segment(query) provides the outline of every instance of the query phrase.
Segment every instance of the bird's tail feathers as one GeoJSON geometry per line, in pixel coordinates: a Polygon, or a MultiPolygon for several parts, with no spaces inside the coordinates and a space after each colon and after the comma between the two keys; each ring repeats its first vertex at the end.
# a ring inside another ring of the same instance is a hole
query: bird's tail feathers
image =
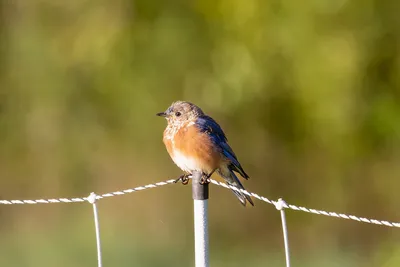
{"type": "MultiPolygon", "coordinates": [[[[218,172],[225,180],[227,184],[243,190],[245,189],[238,178],[232,170],[228,168],[224,168],[223,170],[219,169],[218,172]]],[[[254,204],[250,196],[247,195],[243,193],[232,189],[232,191],[235,195],[240,201],[243,206],[247,206],[246,205],[247,200],[253,207],[254,205],[254,204]]]]}
{"type": "Polygon", "coordinates": [[[240,165],[240,164],[237,166],[233,164],[230,164],[230,168],[235,171],[239,173],[244,179],[248,180],[249,178],[248,174],[246,173],[240,165]]]}

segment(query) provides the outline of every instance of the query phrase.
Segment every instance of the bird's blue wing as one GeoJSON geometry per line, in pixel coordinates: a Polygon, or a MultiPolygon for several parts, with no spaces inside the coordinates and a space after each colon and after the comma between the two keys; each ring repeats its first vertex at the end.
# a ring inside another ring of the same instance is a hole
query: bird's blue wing
{"type": "Polygon", "coordinates": [[[231,163],[230,168],[235,171],[241,174],[244,178],[248,178],[248,175],[245,173],[232,149],[227,142],[226,136],[222,129],[217,122],[210,117],[205,115],[203,115],[196,120],[196,125],[201,132],[207,133],[210,137],[214,144],[221,148],[221,151],[227,159],[229,159],[231,163]]]}
{"type": "Polygon", "coordinates": [[[202,132],[207,133],[211,138],[213,142],[217,145],[227,142],[227,139],[222,129],[217,122],[210,117],[205,115],[198,118],[197,118],[196,122],[195,122],[201,133],[202,132]]]}

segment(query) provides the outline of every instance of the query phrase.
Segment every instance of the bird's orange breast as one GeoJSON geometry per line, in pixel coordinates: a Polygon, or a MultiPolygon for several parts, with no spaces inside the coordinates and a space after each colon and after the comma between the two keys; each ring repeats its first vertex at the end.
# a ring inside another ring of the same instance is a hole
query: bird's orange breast
{"type": "Polygon", "coordinates": [[[173,155],[173,144],[172,139],[174,135],[173,131],[168,125],[164,132],[163,137],[163,141],[170,156],[172,157],[173,155]]]}
{"type": "Polygon", "coordinates": [[[195,162],[195,165],[191,167],[209,174],[220,166],[222,158],[219,149],[213,143],[207,134],[199,131],[194,124],[187,126],[187,124],[174,131],[167,128],[164,134],[164,142],[168,152],[177,165],[182,168],[177,160],[177,155],[187,158],[189,162],[195,162]]]}

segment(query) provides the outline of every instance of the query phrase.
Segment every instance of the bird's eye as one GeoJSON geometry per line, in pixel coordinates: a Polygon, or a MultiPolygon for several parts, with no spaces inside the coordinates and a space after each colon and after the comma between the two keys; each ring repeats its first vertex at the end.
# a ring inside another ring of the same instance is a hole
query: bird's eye
{"type": "Polygon", "coordinates": [[[175,115],[177,117],[181,116],[181,113],[180,112],[176,112],[175,115]]]}

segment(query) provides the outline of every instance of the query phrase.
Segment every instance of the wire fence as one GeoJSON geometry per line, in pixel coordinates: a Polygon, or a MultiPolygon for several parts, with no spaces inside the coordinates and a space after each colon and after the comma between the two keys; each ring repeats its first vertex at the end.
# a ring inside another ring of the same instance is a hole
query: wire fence
{"type": "MultiPolygon", "coordinates": [[[[238,191],[264,202],[275,205],[281,204],[285,208],[314,214],[346,219],[367,223],[400,228],[400,222],[391,222],[384,220],[373,219],[340,213],[321,210],[288,204],[285,202],[282,204],[278,201],[271,200],[258,194],[234,187],[224,183],[211,179],[211,183],[221,187],[238,191]]],[[[0,204],[8,205],[21,204],[43,204],[66,203],[72,203],[89,201],[89,195],[88,197],[66,198],[53,198],[47,199],[25,200],[0,200],[0,204]]],[[[171,184],[175,184],[176,178],[164,181],[140,186],[133,188],[96,195],[96,200],[111,197],[119,196],[136,192],[159,187],[171,184]]]]}
{"type": "MultiPolygon", "coordinates": [[[[373,219],[340,213],[321,210],[288,204],[282,199],[275,201],[246,190],[237,188],[221,182],[211,179],[210,182],[215,185],[228,189],[234,190],[255,198],[263,202],[274,205],[281,215],[283,235],[285,252],[286,266],[290,267],[289,248],[289,242],[286,218],[284,210],[287,209],[326,216],[366,223],[390,227],[395,227],[400,228],[400,222],[392,222],[384,220],[373,219]]],[[[93,207],[93,212],[95,227],[98,263],[98,267],[102,267],[102,260],[100,236],[99,215],[98,216],[96,201],[102,199],[110,197],[114,197],[154,188],[176,183],[176,178],[164,181],[145,185],[124,190],[111,192],[99,195],[92,193],[87,197],[67,198],[54,198],[46,199],[24,200],[0,200],[0,204],[7,205],[36,204],[76,203],[89,202],[93,207]]],[[[206,249],[208,253],[208,247],[206,249]]]]}

